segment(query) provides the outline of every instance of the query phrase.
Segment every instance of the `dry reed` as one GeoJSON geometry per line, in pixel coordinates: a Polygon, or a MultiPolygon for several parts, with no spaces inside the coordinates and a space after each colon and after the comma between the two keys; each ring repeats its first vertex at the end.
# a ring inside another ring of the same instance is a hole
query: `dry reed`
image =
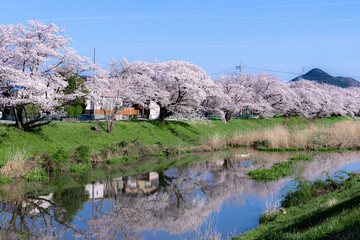
{"type": "Polygon", "coordinates": [[[9,153],[6,157],[7,162],[5,166],[3,166],[0,170],[0,172],[3,176],[17,179],[23,177],[26,171],[31,169],[33,167],[34,163],[29,161],[30,152],[31,148],[30,147],[26,147],[13,149],[9,146],[9,153]]]}
{"type": "MultiPolygon", "coordinates": [[[[344,121],[342,122],[338,122],[332,125],[321,125],[311,124],[307,125],[305,129],[290,129],[283,125],[278,125],[274,128],[269,128],[261,129],[245,133],[237,133],[232,137],[227,140],[227,144],[244,145],[249,146],[253,145],[256,141],[267,140],[270,147],[280,147],[284,148],[293,147],[309,147],[307,148],[326,146],[342,146],[346,147],[351,146],[360,146],[360,121],[344,121]]],[[[214,137],[211,141],[214,143],[219,142],[218,137],[214,137]]]]}
{"type": "MultiPolygon", "coordinates": [[[[216,229],[218,215],[212,216],[211,216],[204,222],[203,226],[199,227],[193,231],[194,235],[189,239],[204,240],[219,240],[223,239],[221,233],[219,233],[216,229]]],[[[192,221],[193,219],[189,220],[192,221]]],[[[224,239],[229,239],[227,238],[226,238],[224,239]]]]}
{"type": "Polygon", "coordinates": [[[205,145],[206,145],[211,148],[225,147],[226,145],[226,138],[222,137],[219,133],[215,133],[210,140],[207,140],[205,145]]]}

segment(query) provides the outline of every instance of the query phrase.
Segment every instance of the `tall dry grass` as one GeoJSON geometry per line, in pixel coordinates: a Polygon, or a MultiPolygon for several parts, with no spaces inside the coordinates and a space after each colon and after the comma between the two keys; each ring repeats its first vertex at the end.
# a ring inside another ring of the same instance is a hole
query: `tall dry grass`
{"type": "Polygon", "coordinates": [[[227,140],[224,136],[223,138],[218,132],[214,134],[210,139],[206,141],[205,146],[211,147],[212,148],[225,147],[227,144],[227,140]]]}
{"type": "MultiPolygon", "coordinates": [[[[188,237],[185,239],[208,240],[214,240],[231,239],[227,237],[225,238],[222,237],[221,233],[218,232],[216,228],[218,215],[217,214],[209,217],[203,224],[203,226],[201,226],[195,229],[193,232],[194,235],[191,237],[190,238],[188,237]]],[[[190,221],[196,221],[192,218],[191,218],[190,221]]],[[[196,224],[195,222],[193,223],[196,224]]]]}
{"type": "Polygon", "coordinates": [[[8,161],[7,162],[1,169],[0,167],[0,172],[3,176],[8,177],[15,178],[15,179],[23,177],[26,171],[30,170],[33,166],[34,164],[29,161],[30,153],[31,148],[29,147],[15,148],[9,147],[8,155],[4,158],[8,161]]]}
{"type": "Polygon", "coordinates": [[[222,137],[218,134],[215,134],[210,140],[206,141],[204,145],[215,147],[222,147],[226,145],[241,145],[252,146],[256,141],[267,140],[270,147],[280,147],[284,148],[293,147],[302,147],[309,148],[327,146],[342,146],[346,147],[353,146],[360,146],[360,121],[341,121],[343,122],[338,122],[331,125],[309,124],[305,127],[300,128],[290,128],[284,125],[278,125],[273,128],[266,128],[254,130],[246,133],[238,132],[231,137],[227,138],[222,137]]]}
{"type": "Polygon", "coordinates": [[[273,198],[266,198],[265,196],[264,203],[263,215],[268,215],[273,214],[278,212],[281,205],[280,200],[273,198]]]}

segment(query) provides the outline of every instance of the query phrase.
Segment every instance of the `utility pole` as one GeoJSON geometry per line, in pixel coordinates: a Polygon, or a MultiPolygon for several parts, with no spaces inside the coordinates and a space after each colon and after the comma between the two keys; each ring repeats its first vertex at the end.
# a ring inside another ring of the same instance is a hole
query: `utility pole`
{"type": "Polygon", "coordinates": [[[239,70],[240,75],[242,75],[242,68],[241,61],[239,66],[236,66],[236,69],[239,70]]]}
{"type": "Polygon", "coordinates": [[[94,45],[94,64],[96,64],[96,47],[94,45]]]}
{"type": "MultiPolygon", "coordinates": [[[[90,102],[91,107],[93,112],[92,115],[93,113],[93,119],[96,119],[96,103],[94,102],[90,102]]],[[[96,62],[96,48],[94,45],[94,65],[97,63],[96,62]]],[[[95,80],[96,71],[94,66],[93,77],[94,80],[92,81],[96,81],[95,80]]]]}

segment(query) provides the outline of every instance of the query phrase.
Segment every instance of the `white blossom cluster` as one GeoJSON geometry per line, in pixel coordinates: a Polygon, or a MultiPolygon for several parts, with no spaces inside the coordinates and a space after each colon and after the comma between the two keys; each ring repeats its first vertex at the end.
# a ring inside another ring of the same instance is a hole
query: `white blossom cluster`
{"type": "MultiPolygon", "coordinates": [[[[88,59],[81,57],[69,46],[71,39],[63,34],[64,31],[60,29],[54,24],[47,25],[36,21],[29,21],[27,27],[21,24],[7,25],[0,25],[0,107],[13,108],[18,128],[25,130],[47,123],[64,109],[65,104],[85,95],[82,93],[64,94],[64,90],[68,84],[66,80],[69,75],[92,69],[93,73],[86,83],[90,91],[89,98],[96,103],[109,115],[109,106],[115,111],[122,107],[137,105],[147,109],[151,103],[156,103],[160,109],[159,121],[164,121],[168,116],[185,115],[201,117],[207,114],[219,114],[223,120],[229,121],[233,115],[240,111],[246,111],[250,114],[256,114],[262,117],[271,117],[275,115],[298,116],[309,118],[346,115],[352,116],[360,114],[359,88],[349,88],[345,89],[329,85],[324,85],[311,81],[302,80],[297,82],[281,82],[276,77],[264,73],[258,74],[243,74],[222,76],[217,79],[213,79],[199,66],[184,61],[150,62],[137,61],[130,63],[124,59],[117,61],[112,61],[107,69],[90,64],[88,59]],[[25,109],[30,105],[36,108],[39,114],[36,118],[27,119],[25,109]],[[45,123],[37,123],[46,119],[45,123]]],[[[108,133],[112,132],[114,116],[113,112],[111,117],[107,117],[108,123],[108,133]]]]}
{"type": "Polygon", "coordinates": [[[195,114],[202,116],[207,113],[219,114],[223,120],[229,121],[232,115],[245,109],[249,114],[255,114],[265,118],[277,115],[296,116],[311,118],[329,116],[340,116],[344,115],[353,116],[360,114],[359,95],[359,88],[344,88],[323,84],[319,84],[313,81],[303,80],[295,82],[280,82],[277,77],[263,73],[255,74],[226,75],[213,80],[199,67],[184,61],[156,62],[152,63],[137,61],[129,63],[124,59],[118,62],[112,61],[108,70],[100,69],[99,76],[94,78],[93,85],[89,87],[98,93],[92,96],[102,102],[104,96],[114,95],[113,99],[147,107],[151,101],[159,105],[160,109],[160,120],[163,121],[167,117],[179,114],[195,114]]]}
{"type": "Polygon", "coordinates": [[[55,114],[61,110],[64,104],[80,96],[80,93],[65,95],[62,91],[69,85],[65,80],[69,74],[75,74],[86,69],[84,64],[88,60],[81,57],[69,46],[71,39],[63,34],[64,31],[60,29],[54,24],[47,25],[36,21],[29,21],[27,26],[20,24],[0,25],[0,106],[12,108],[14,109],[18,127],[22,129],[26,128],[30,128],[32,124],[45,119],[50,115],[55,114]],[[25,106],[32,105],[38,109],[39,115],[37,118],[27,121],[24,117],[25,106]]]}

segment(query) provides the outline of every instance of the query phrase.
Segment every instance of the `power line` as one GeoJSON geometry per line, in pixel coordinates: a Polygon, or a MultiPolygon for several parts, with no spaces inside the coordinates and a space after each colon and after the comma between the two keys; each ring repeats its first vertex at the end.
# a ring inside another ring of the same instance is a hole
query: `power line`
{"type": "MultiPolygon", "coordinates": [[[[219,71],[214,73],[210,73],[209,75],[216,75],[221,73],[228,72],[232,70],[238,70],[242,71],[243,68],[253,69],[256,70],[260,70],[270,72],[282,73],[287,74],[300,75],[298,76],[305,74],[303,73],[293,72],[278,70],[270,69],[260,68],[256,67],[244,66],[240,64],[240,65],[235,67],[219,71]]],[[[355,79],[360,79],[360,76],[355,76],[357,77],[351,77],[355,79]]],[[[304,72],[304,69],[303,70],[304,72]]]]}
{"type": "Polygon", "coordinates": [[[277,70],[267,69],[260,68],[247,66],[242,66],[242,68],[247,68],[251,69],[260,70],[271,72],[283,73],[288,74],[303,75],[300,73],[290,72],[277,70]]]}
{"type": "Polygon", "coordinates": [[[211,73],[208,75],[216,75],[221,73],[228,72],[232,70],[235,70],[235,67],[230,68],[225,70],[218,71],[220,72],[211,73]]]}
{"type": "Polygon", "coordinates": [[[303,75],[300,73],[290,72],[277,70],[269,69],[260,68],[247,66],[244,66],[240,64],[240,66],[238,66],[231,68],[219,71],[214,73],[210,73],[209,75],[216,75],[221,73],[228,72],[232,70],[242,70],[242,68],[246,68],[265,71],[271,72],[284,73],[288,74],[303,75]]]}

